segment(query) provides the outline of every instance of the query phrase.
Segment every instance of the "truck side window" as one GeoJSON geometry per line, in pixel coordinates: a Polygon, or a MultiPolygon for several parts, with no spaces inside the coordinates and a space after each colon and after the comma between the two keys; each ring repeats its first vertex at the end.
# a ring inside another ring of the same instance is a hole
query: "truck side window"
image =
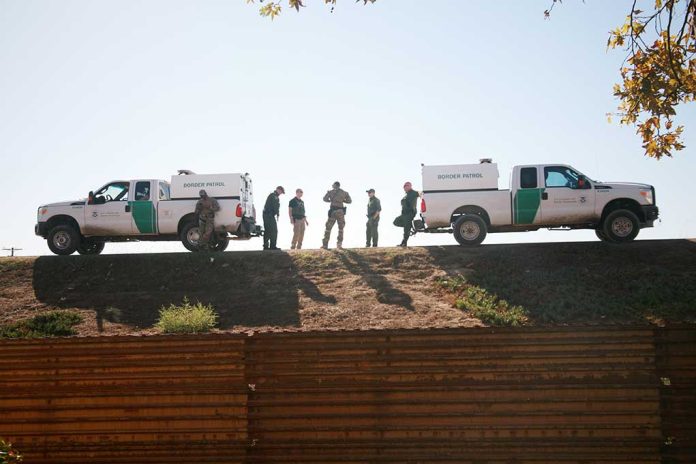
{"type": "Polygon", "coordinates": [[[142,181],[136,183],[135,192],[135,201],[146,201],[150,199],[150,181],[142,181]]]}
{"type": "Polygon", "coordinates": [[[577,184],[578,176],[575,172],[568,168],[563,166],[549,166],[544,168],[545,182],[545,187],[558,187],[577,188],[577,184]]]}
{"type": "Polygon", "coordinates": [[[524,189],[527,188],[537,188],[537,168],[531,167],[521,168],[520,177],[520,187],[524,189]]]}
{"type": "Polygon", "coordinates": [[[168,185],[162,182],[159,182],[159,200],[169,200],[170,198],[170,190],[168,185]]]}
{"type": "Polygon", "coordinates": [[[94,204],[102,204],[113,201],[126,201],[128,198],[128,190],[129,188],[128,183],[122,182],[115,182],[105,186],[95,193],[95,197],[94,204]]]}

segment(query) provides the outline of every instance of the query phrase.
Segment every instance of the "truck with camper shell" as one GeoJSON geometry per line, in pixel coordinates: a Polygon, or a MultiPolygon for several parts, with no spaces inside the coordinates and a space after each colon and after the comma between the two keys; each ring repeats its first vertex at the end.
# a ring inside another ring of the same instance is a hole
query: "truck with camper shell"
{"type": "Polygon", "coordinates": [[[479,245],[488,233],[530,231],[541,229],[593,229],[600,240],[615,243],[631,242],[637,236],[641,228],[652,227],[659,214],[655,201],[655,189],[652,185],[633,183],[603,182],[593,180],[574,168],[564,164],[516,165],[512,171],[509,190],[498,189],[499,167],[489,159],[484,159],[478,164],[422,166],[422,182],[421,220],[414,221],[415,232],[452,232],[459,245],[479,245]]]}
{"type": "Polygon", "coordinates": [[[158,179],[117,180],[109,182],[90,192],[86,199],[46,204],[38,207],[35,234],[46,239],[50,251],[59,255],[69,255],[76,251],[81,254],[98,254],[102,252],[106,242],[149,241],[181,241],[189,251],[199,251],[199,238],[198,219],[194,212],[201,188],[219,201],[220,209],[215,215],[215,232],[212,238],[215,251],[225,251],[231,238],[246,239],[261,234],[261,227],[256,225],[252,181],[248,174],[211,174],[199,175],[183,169],[169,181],[158,179]]]}

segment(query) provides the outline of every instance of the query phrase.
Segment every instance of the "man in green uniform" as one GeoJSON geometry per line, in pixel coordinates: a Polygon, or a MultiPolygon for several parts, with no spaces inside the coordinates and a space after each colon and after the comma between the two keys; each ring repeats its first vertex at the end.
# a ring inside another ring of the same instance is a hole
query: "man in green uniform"
{"type": "Polygon", "coordinates": [[[323,198],[324,201],[330,203],[330,208],[328,214],[328,218],[324,235],[322,249],[328,249],[328,245],[330,238],[331,231],[335,223],[338,222],[338,226],[337,249],[342,249],[343,235],[345,224],[346,207],[343,205],[352,203],[352,199],[348,193],[340,188],[340,184],[338,181],[333,183],[332,190],[327,191],[323,198]]]}
{"type": "Polygon", "coordinates": [[[298,188],[296,191],[296,196],[289,201],[288,208],[290,221],[293,226],[293,237],[291,243],[291,249],[301,249],[304,235],[305,229],[308,224],[306,217],[304,202],[302,199],[303,194],[303,190],[298,188]]]}
{"type": "Polygon", "coordinates": [[[280,250],[276,245],[278,232],[277,225],[277,219],[279,216],[280,205],[279,196],[285,193],[283,186],[278,186],[275,190],[268,195],[263,211],[263,223],[264,225],[263,250],[280,250]]]}
{"type": "Polygon", "coordinates": [[[214,224],[215,212],[219,211],[220,207],[218,201],[214,198],[208,196],[206,190],[200,190],[199,193],[200,199],[197,201],[194,214],[198,217],[199,223],[199,248],[202,250],[210,250],[214,248],[214,246],[211,242],[211,238],[214,231],[214,224]]]}
{"type": "Polygon", "coordinates": [[[403,239],[399,246],[406,247],[411,233],[413,219],[415,218],[417,211],[417,201],[420,195],[415,191],[413,190],[411,182],[406,182],[403,187],[406,194],[401,201],[401,217],[403,225],[403,239]]]}
{"type": "Polygon", "coordinates": [[[378,227],[381,210],[381,204],[379,199],[375,195],[375,189],[370,189],[366,191],[369,197],[367,208],[367,218],[368,218],[366,226],[366,247],[371,247],[369,246],[378,247],[378,227]]]}

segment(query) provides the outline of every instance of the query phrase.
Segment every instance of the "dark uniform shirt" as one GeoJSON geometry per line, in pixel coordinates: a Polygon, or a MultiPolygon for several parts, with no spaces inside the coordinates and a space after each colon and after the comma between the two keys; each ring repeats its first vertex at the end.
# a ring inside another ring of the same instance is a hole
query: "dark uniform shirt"
{"type": "Polygon", "coordinates": [[[195,214],[200,217],[209,218],[214,218],[214,213],[220,210],[219,202],[214,198],[210,197],[205,197],[207,198],[202,198],[197,201],[195,209],[195,214]]]}
{"type": "Polygon", "coordinates": [[[381,212],[381,204],[380,200],[376,197],[373,197],[369,199],[367,209],[367,216],[371,218],[373,217],[375,213],[379,211],[381,212]]]}
{"type": "Polygon", "coordinates": [[[402,214],[415,216],[417,212],[417,200],[419,196],[415,190],[409,190],[406,194],[402,200],[401,199],[402,214]]]}
{"type": "Polygon", "coordinates": [[[263,215],[277,216],[279,215],[280,207],[279,195],[275,191],[268,195],[263,211],[263,215]]]}
{"type": "Polygon", "coordinates": [[[292,210],[292,217],[295,219],[305,219],[305,209],[304,202],[301,198],[294,197],[289,201],[288,205],[292,210]]]}

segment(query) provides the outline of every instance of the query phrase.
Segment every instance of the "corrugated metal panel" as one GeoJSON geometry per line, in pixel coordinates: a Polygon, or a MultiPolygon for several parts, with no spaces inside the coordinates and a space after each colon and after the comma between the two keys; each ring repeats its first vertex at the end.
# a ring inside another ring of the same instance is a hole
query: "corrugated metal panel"
{"type": "Polygon", "coordinates": [[[514,330],[489,329],[311,334],[260,334],[247,341],[247,377],[254,388],[249,397],[249,437],[256,445],[249,450],[247,462],[322,462],[361,463],[372,462],[594,462],[658,463],[660,442],[659,388],[654,366],[653,331],[586,329],[514,330]]]}
{"type": "Polygon", "coordinates": [[[540,329],[474,329],[258,334],[251,337],[232,335],[97,338],[0,342],[0,436],[11,439],[27,456],[27,463],[210,462],[301,463],[439,462],[514,463],[654,463],[660,461],[660,444],[673,435],[675,445],[661,449],[674,462],[694,462],[694,331],[657,331],[657,352],[651,328],[582,328],[540,329]],[[660,377],[671,378],[672,389],[660,383],[660,377]]]}
{"type": "Polygon", "coordinates": [[[696,329],[689,328],[658,329],[656,336],[657,354],[657,369],[661,380],[663,444],[663,463],[696,463],[696,329]]]}
{"type": "Polygon", "coordinates": [[[243,462],[247,443],[246,387],[244,383],[243,336],[201,336],[183,337],[168,336],[71,339],[0,342],[0,436],[10,439],[23,452],[26,463],[115,463],[122,462],[163,463],[178,460],[192,462],[243,462]]]}

